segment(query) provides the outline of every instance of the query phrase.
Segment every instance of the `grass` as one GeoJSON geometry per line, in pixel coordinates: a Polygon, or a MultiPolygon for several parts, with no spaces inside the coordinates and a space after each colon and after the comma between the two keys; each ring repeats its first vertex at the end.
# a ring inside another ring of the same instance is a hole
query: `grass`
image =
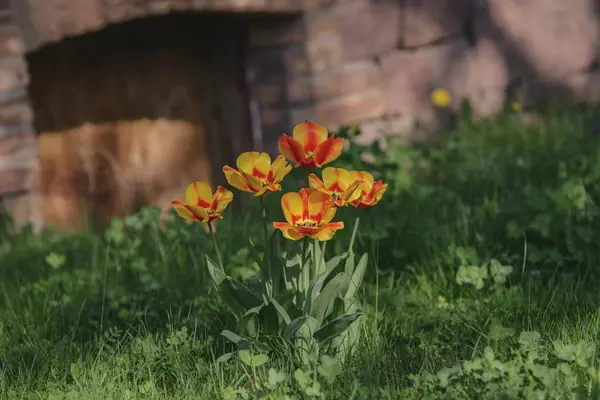
{"type": "MultiPolygon", "coordinates": [[[[520,114],[508,111],[495,121],[472,122],[466,116],[440,134],[439,139],[420,149],[394,145],[387,154],[353,144],[336,166],[367,169],[391,185],[379,206],[362,213],[356,249],[371,255],[362,295],[366,313],[357,352],[343,367],[322,359],[309,366],[297,364],[280,338],[264,338],[268,346],[269,362],[251,369],[236,356],[224,362],[217,358],[233,349],[219,333],[235,323],[212,291],[203,255],[212,254],[210,238],[199,226],[191,227],[176,219],[160,230],[156,211],[149,208],[102,232],[73,235],[10,233],[8,217],[0,221],[0,399],[220,399],[251,398],[402,399],[530,399],[600,398],[597,344],[600,339],[600,299],[598,295],[600,244],[595,234],[600,231],[600,109],[568,107],[547,110],[541,124],[524,124],[520,114]],[[366,150],[376,153],[375,165],[360,166],[360,153],[366,150]],[[255,378],[262,389],[257,395],[255,378]]],[[[259,207],[252,201],[248,211],[235,216],[229,209],[217,232],[229,273],[242,279],[258,272],[248,253],[248,237],[262,238],[259,207]]],[[[351,228],[340,232],[328,250],[334,252],[347,246],[351,228]]],[[[351,209],[343,217],[350,227],[356,214],[351,209]]],[[[279,196],[266,197],[274,208],[279,196]]]]}

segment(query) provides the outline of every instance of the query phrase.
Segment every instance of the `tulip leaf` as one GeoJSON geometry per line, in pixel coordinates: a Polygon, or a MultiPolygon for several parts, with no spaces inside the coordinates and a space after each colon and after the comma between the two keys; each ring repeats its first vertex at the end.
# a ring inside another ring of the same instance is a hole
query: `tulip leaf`
{"type": "Polygon", "coordinates": [[[353,297],[356,293],[361,284],[367,267],[368,256],[365,252],[361,258],[355,268],[350,281],[348,289],[344,297],[345,302],[346,301],[353,297]]]}
{"type": "Polygon", "coordinates": [[[342,261],[348,257],[348,253],[343,253],[343,254],[335,256],[326,262],[326,270],[329,271],[335,269],[340,263],[342,261]]]}
{"type": "Polygon", "coordinates": [[[347,278],[344,272],[340,272],[335,277],[330,280],[321,292],[316,298],[313,303],[312,311],[311,315],[321,323],[333,310],[336,298],[341,296],[344,287],[347,286],[347,278]]]}
{"type": "Polygon", "coordinates": [[[250,343],[248,340],[228,330],[223,330],[220,334],[233,343],[239,348],[247,348],[250,343]]]}
{"type": "Polygon", "coordinates": [[[283,319],[285,322],[286,326],[290,324],[291,323],[291,319],[289,315],[282,305],[274,298],[271,298],[270,301],[271,303],[275,308],[279,314],[283,319]]]}
{"type": "Polygon", "coordinates": [[[308,317],[304,316],[300,317],[293,320],[286,326],[284,330],[283,335],[284,340],[290,340],[296,333],[304,324],[306,321],[308,317]]]}
{"type": "Polygon", "coordinates": [[[342,333],[356,320],[364,313],[362,311],[358,311],[351,314],[346,314],[339,317],[330,322],[320,329],[314,333],[313,337],[322,344],[326,344],[342,333]]]}
{"type": "Polygon", "coordinates": [[[242,310],[242,314],[253,307],[257,307],[265,303],[243,284],[230,277],[226,277],[226,279],[221,286],[221,288],[225,288],[228,293],[222,295],[226,301],[236,303],[238,310],[242,310]]]}
{"type": "Polygon", "coordinates": [[[302,316],[291,321],[291,323],[284,329],[283,336],[284,340],[289,340],[295,337],[302,336],[306,338],[310,338],[317,331],[319,327],[319,322],[314,318],[310,316],[302,316]]]}
{"type": "Polygon", "coordinates": [[[319,275],[312,280],[309,286],[307,296],[304,302],[303,311],[306,314],[311,315],[314,301],[321,291],[324,283],[334,269],[330,269],[325,272],[319,275]]]}
{"type": "Polygon", "coordinates": [[[225,274],[217,264],[214,260],[213,260],[207,255],[205,255],[206,260],[209,273],[217,289],[226,278],[225,274]]]}

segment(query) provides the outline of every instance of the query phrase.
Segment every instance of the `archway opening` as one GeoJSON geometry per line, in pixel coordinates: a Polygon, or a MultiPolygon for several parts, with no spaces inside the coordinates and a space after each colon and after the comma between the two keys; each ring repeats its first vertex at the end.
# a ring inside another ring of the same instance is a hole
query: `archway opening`
{"type": "Polygon", "coordinates": [[[230,14],[204,13],[180,13],[145,18],[108,26],[103,30],[64,40],[27,54],[31,80],[29,91],[35,116],[40,164],[40,199],[46,224],[69,229],[83,227],[91,218],[105,225],[111,217],[128,215],[146,205],[169,209],[171,200],[181,197],[186,185],[195,179],[222,183],[221,164],[235,160],[235,155],[252,147],[245,77],[245,65],[247,45],[247,20],[230,14]]]}

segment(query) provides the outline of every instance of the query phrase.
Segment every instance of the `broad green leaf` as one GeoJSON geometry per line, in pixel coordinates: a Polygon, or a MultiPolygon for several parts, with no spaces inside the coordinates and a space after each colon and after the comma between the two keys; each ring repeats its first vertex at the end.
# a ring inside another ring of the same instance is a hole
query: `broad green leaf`
{"type": "Polygon", "coordinates": [[[258,367],[264,364],[269,361],[269,357],[265,354],[258,354],[253,356],[252,355],[251,362],[253,367],[258,367]]]}
{"type": "Polygon", "coordinates": [[[217,289],[226,278],[226,276],[219,266],[217,265],[215,261],[211,259],[208,255],[205,255],[206,260],[209,273],[217,289]]]}
{"type": "Polygon", "coordinates": [[[240,350],[239,352],[239,356],[242,362],[248,366],[252,366],[252,358],[251,354],[249,350],[240,350]]]}
{"type": "Polygon", "coordinates": [[[330,314],[334,306],[335,297],[341,297],[347,286],[347,278],[345,273],[340,273],[330,280],[318,296],[314,300],[311,314],[320,324],[330,314]]]}
{"type": "Polygon", "coordinates": [[[305,323],[308,317],[304,316],[300,317],[293,320],[286,326],[284,330],[283,335],[284,340],[290,340],[296,333],[305,323]]]}
{"type": "Polygon", "coordinates": [[[250,308],[248,311],[247,310],[243,316],[244,317],[246,317],[250,315],[254,314],[258,315],[262,309],[267,305],[263,303],[258,306],[250,308]]]}
{"type": "Polygon", "coordinates": [[[304,316],[296,319],[291,322],[284,330],[284,334],[283,335],[284,339],[289,340],[294,337],[303,337],[307,339],[311,337],[319,328],[319,322],[315,318],[308,316],[304,316]]]}
{"type": "Polygon", "coordinates": [[[343,253],[343,254],[335,256],[326,262],[326,271],[328,271],[332,270],[337,267],[340,263],[342,261],[348,257],[348,253],[343,253]]]}
{"type": "Polygon", "coordinates": [[[324,272],[313,279],[310,284],[308,290],[307,296],[305,299],[303,307],[303,312],[306,314],[311,315],[314,301],[321,291],[324,283],[334,269],[331,269],[324,272]]]}
{"type": "Polygon", "coordinates": [[[275,298],[271,298],[269,301],[271,302],[279,314],[283,319],[285,322],[286,326],[290,324],[291,320],[287,312],[284,308],[275,298]]]}
{"type": "Polygon", "coordinates": [[[352,275],[351,276],[351,281],[349,282],[349,286],[345,296],[344,295],[344,300],[351,299],[356,293],[362,282],[365,272],[368,260],[368,256],[365,252],[361,258],[356,266],[352,275]]]}
{"type": "Polygon", "coordinates": [[[230,286],[232,290],[232,293],[238,301],[238,303],[244,306],[246,310],[247,310],[253,307],[256,307],[263,303],[262,299],[260,298],[247,287],[243,284],[230,277],[226,277],[225,284],[230,286]]]}
{"type": "Polygon", "coordinates": [[[314,333],[313,337],[317,340],[322,344],[326,344],[328,343],[337,336],[344,332],[352,323],[360,317],[364,313],[361,311],[353,313],[344,315],[335,319],[314,333]]]}
{"type": "Polygon", "coordinates": [[[222,337],[223,336],[233,343],[239,348],[241,347],[245,347],[249,342],[247,340],[240,336],[235,333],[228,330],[223,330],[221,333],[222,337]]]}

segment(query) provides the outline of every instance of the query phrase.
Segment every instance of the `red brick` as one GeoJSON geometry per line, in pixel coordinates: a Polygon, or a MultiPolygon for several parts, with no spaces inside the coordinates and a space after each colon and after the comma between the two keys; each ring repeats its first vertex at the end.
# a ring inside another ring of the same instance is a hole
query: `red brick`
{"type": "Polygon", "coordinates": [[[285,100],[284,89],[284,85],[280,83],[265,83],[263,84],[259,84],[255,86],[255,90],[257,99],[262,106],[270,106],[275,105],[284,101],[285,100]]]}
{"type": "Polygon", "coordinates": [[[290,114],[290,127],[294,126],[299,123],[305,121],[314,121],[318,120],[316,110],[314,106],[306,106],[304,107],[293,107],[290,111],[289,116],[290,114]]]}
{"type": "Polygon", "coordinates": [[[19,56],[23,55],[25,51],[23,42],[20,36],[19,30],[15,27],[13,28],[5,28],[0,31],[0,57],[11,56],[19,56]]]}
{"type": "Polygon", "coordinates": [[[277,126],[281,126],[285,122],[286,118],[286,113],[284,110],[271,108],[263,108],[261,111],[261,121],[263,126],[268,127],[277,126]]]}
{"type": "Polygon", "coordinates": [[[41,43],[55,42],[61,39],[63,35],[60,20],[61,16],[60,7],[58,7],[57,0],[32,0],[29,5],[30,18],[33,26],[41,43]]]}
{"type": "Polygon", "coordinates": [[[314,96],[316,100],[328,100],[343,95],[363,91],[380,86],[380,70],[377,64],[372,61],[363,61],[344,65],[335,70],[317,75],[313,78],[314,96]]]}
{"type": "Polygon", "coordinates": [[[102,8],[102,0],[77,0],[79,1],[69,3],[69,6],[62,9],[61,16],[61,29],[64,35],[78,35],[90,31],[97,30],[103,27],[105,22],[103,17],[102,8]]]}
{"type": "Polygon", "coordinates": [[[401,33],[401,12],[400,3],[396,0],[381,0],[376,2],[368,0],[347,0],[344,4],[339,6],[339,10],[341,21],[342,37],[344,38],[343,55],[345,60],[354,61],[386,54],[397,47],[401,33]]]}
{"type": "Polygon", "coordinates": [[[5,92],[26,87],[29,82],[29,78],[25,61],[22,57],[14,56],[16,57],[6,57],[0,58],[0,90],[5,92]]]}
{"type": "Polygon", "coordinates": [[[313,85],[312,76],[308,75],[304,75],[288,80],[286,87],[287,100],[291,102],[305,102],[311,100],[313,97],[313,85]]]}
{"type": "Polygon", "coordinates": [[[186,11],[191,9],[191,0],[171,0],[171,9],[175,11],[186,11]]]}
{"type": "Polygon", "coordinates": [[[317,120],[324,124],[331,127],[338,127],[345,124],[351,124],[381,117],[385,111],[385,103],[383,94],[378,88],[364,92],[356,93],[349,95],[327,102],[317,104],[317,120]]]}
{"type": "MultiPolygon", "coordinates": [[[[128,6],[127,1],[123,0],[103,0],[104,7],[103,8],[103,12],[105,19],[109,22],[118,22],[125,21],[128,17],[128,6]]],[[[148,3],[146,0],[145,2],[146,8],[148,3]]]]}
{"type": "Polygon", "coordinates": [[[16,170],[0,171],[0,195],[4,195],[14,193],[28,191],[33,189],[33,177],[34,171],[30,169],[20,169],[16,170]]]}
{"type": "Polygon", "coordinates": [[[340,14],[338,10],[333,9],[317,13],[309,13],[305,18],[306,41],[316,40],[333,35],[341,35],[341,21],[340,14]]]}
{"type": "Polygon", "coordinates": [[[25,100],[21,100],[8,103],[0,104],[0,125],[13,125],[28,124],[33,122],[33,113],[30,102],[25,100]]]}
{"type": "Polygon", "coordinates": [[[304,22],[302,18],[297,17],[291,18],[287,17],[285,18],[280,17],[276,18],[267,18],[253,19],[249,26],[250,46],[272,46],[294,44],[299,44],[303,42],[304,38],[304,22]]]}
{"type": "Polygon", "coordinates": [[[306,48],[307,56],[310,68],[313,72],[321,72],[332,68],[340,64],[343,60],[343,39],[338,35],[329,35],[328,37],[324,37],[307,43],[306,48]]]}
{"type": "Polygon", "coordinates": [[[299,46],[298,45],[297,47],[291,47],[284,50],[280,55],[287,74],[292,75],[297,75],[309,72],[310,68],[309,57],[308,59],[307,50],[299,46]]]}
{"type": "Polygon", "coordinates": [[[465,22],[468,17],[471,0],[405,0],[403,4],[404,17],[403,18],[404,24],[402,28],[402,46],[412,48],[418,46],[429,44],[454,35],[459,34],[465,22]]]}

